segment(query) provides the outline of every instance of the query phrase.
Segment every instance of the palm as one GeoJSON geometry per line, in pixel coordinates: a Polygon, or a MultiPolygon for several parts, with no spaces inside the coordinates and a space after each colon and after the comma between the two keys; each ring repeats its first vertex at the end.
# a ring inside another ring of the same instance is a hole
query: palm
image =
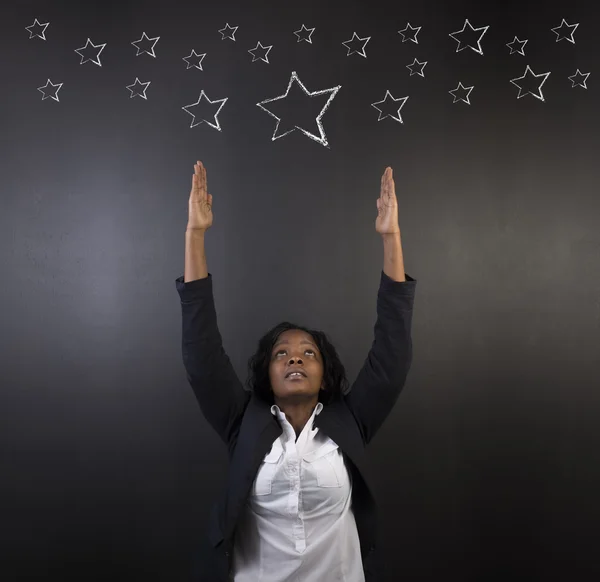
{"type": "Polygon", "coordinates": [[[376,220],[376,231],[381,234],[386,234],[400,232],[398,221],[398,208],[395,190],[395,186],[392,174],[392,169],[387,167],[383,175],[381,181],[381,185],[380,196],[377,201],[378,216],[376,220]]]}

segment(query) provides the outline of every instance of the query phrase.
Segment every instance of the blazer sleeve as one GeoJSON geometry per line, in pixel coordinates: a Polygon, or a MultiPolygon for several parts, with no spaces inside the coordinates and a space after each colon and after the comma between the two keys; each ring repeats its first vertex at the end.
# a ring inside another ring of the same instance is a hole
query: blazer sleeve
{"type": "Polygon", "coordinates": [[[222,338],[218,328],[213,293],[212,276],[209,272],[207,277],[184,283],[183,275],[176,280],[176,287],[180,297],[182,313],[182,347],[183,359],[188,381],[192,388],[204,416],[223,442],[229,447],[237,435],[244,411],[250,399],[251,393],[244,389],[222,345],[222,338]]]}
{"type": "Polygon", "coordinates": [[[359,426],[365,446],[371,441],[393,408],[401,391],[405,384],[412,360],[412,345],[411,332],[413,305],[417,281],[405,273],[406,281],[399,282],[392,279],[382,271],[377,299],[377,318],[374,328],[374,340],[366,359],[353,384],[344,397],[346,403],[359,426]]]}

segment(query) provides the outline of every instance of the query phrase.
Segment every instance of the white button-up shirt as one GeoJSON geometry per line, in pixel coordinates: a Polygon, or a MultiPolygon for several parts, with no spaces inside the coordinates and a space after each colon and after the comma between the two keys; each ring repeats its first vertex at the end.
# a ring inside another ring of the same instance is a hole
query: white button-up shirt
{"type": "Polygon", "coordinates": [[[358,533],[352,507],[352,479],[337,444],[313,426],[313,421],[324,405],[319,401],[297,440],[294,429],[276,404],[270,410],[279,420],[284,432],[274,442],[270,451],[264,458],[258,471],[237,526],[234,546],[233,567],[234,582],[365,582],[358,533]]]}

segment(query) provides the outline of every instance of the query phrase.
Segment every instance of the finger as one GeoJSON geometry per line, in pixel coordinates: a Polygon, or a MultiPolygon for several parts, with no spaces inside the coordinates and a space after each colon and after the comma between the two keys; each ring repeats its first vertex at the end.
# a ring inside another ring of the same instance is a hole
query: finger
{"type": "Polygon", "coordinates": [[[387,181],[387,169],[386,169],[383,174],[381,180],[380,199],[382,200],[386,197],[387,181]]]}
{"type": "Polygon", "coordinates": [[[194,164],[194,172],[192,175],[192,194],[193,196],[197,196],[198,192],[198,173],[199,171],[198,164],[194,164]]]}
{"type": "Polygon", "coordinates": [[[207,191],[206,174],[206,170],[202,163],[201,165],[200,182],[200,194],[201,198],[206,198],[207,191]]]}
{"type": "Polygon", "coordinates": [[[192,178],[192,186],[190,194],[190,199],[195,201],[198,197],[198,175],[193,173],[192,178]]]}
{"type": "Polygon", "coordinates": [[[190,198],[195,196],[196,195],[197,185],[197,179],[198,171],[197,164],[194,164],[194,173],[192,176],[192,186],[190,194],[190,198]]]}
{"type": "Polygon", "coordinates": [[[202,178],[202,168],[201,163],[199,160],[195,165],[195,196],[197,200],[201,198],[202,178]]]}

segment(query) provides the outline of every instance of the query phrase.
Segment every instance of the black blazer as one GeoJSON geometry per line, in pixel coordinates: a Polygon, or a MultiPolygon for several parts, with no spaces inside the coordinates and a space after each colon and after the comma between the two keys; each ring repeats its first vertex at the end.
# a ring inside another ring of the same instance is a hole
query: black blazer
{"type": "MultiPolygon", "coordinates": [[[[206,537],[199,546],[195,561],[194,581],[227,582],[230,578],[236,522],[246,501],[262,460],[283,430],[267,404],[242,386],[223,347],[217,321],[212,286],[212,276],[209,272],[207,277],[185,283],[183,276],[176,279],[182,310],[182,339],[183,359],[188,379],[204,416],[228,448],[229,470],[225,486],[211,513],[206,537]]],[[[365,449],[390,413],[405,383],[412,359],[411,323],[416,280],[405,274],[406,281],[396,282],[382,271],[377,299],[377,320],[374,327],[374,341],[360,372],[348,392],[328,405],[315,417],[314,424],[338,444],[353,478],[352,504],[358,531],[366,582],[381,582],[383,569],[378,541],[377,507],[366,478],[365,449]]]]}

